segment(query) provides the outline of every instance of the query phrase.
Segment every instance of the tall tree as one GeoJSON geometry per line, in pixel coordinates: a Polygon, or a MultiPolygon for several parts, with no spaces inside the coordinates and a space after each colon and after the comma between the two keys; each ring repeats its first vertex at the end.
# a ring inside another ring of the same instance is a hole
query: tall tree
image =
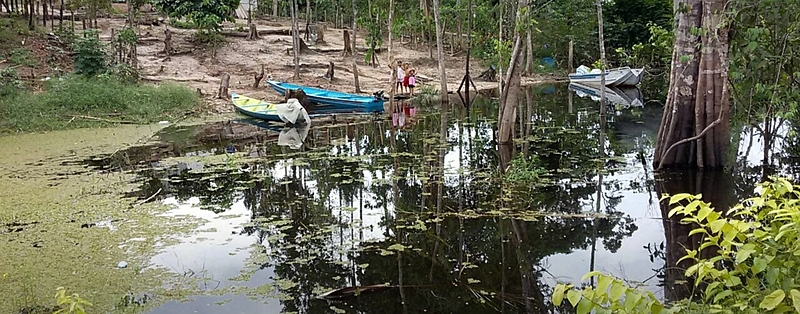
{"type": "Polygon", "coordinates": [[[296,0],[291,0],[290,7],[291,5],[290,12],[291,12],[292,26],[293,49],[294,55],[294,80],[300,80],[299,67],[299,51],[300,49],[299,40],[301,40],[298,31],[296,5],[296,0]]]}
{"type": "MultiPolygon", "coordinates": [[[[516,117],[515,109],[519,101],[519,95],[521,88],[521,73],[523,70],[521,51],[524,50],[522,38],[523,33],[519,31],[519,27],[514,27],[514,45],[505,80],[506,84],[501,91],[500,105],[500,109],[498,118],[499,122],[498,141],[501,144],[509,144],[512,140],[512,134],[516,117]]],[[[518,7],[522,10],[517,10],[516,15],[516,25],[526,25],[529,23],[528,8],[528,0],[519,0],[518,7]]]]}
{"type": "Polygon", "coordinates": [[[388,29],[389,32],[388,37],[388,65],[391,70],[391,78],[390,80],[391,84],[389,97],[390,109],[394,112],[394,96],[396,92],[396,87],[397,85],[395,81],[397,75],[396,70],[395,59],[393,55],[393,33],[394,17],[393,19],[394,11],[394,0],[389,0],[389,4],[388,29]]]}
{"type": "Polygon", "coordinates": [[[433,0],[433,6],[434,16],[436,31],[437,49],[438,57],[438,64],[440,80],[440,94],[442,102],[446,102],[448,98],[447,97],[447,80],[445,70],[444,55],[442,41],[442,29],[440,21],[440,13],[439,0],[433,0]]]}
{"type": "Polygon", "coordinates": [[[357,52],[356,48],[357,36],[357,9],[356,5],[355,0],[351,0],[352,7],[353,13],[353,30],[352,53],[352,63],[354,79],[355,92],[360,93],[361,91],[358,76],[357,60],[356,58],[357,52]]]}
{"type": "Polygon", "coordinates": [[[677,24],[667,100],[659,131],[654,159],[654,168],[686,166],[701,168],[719,168],[726,164],[725,152],[730,140],[729,127],[730,106],[728,86],[728,27],[724,18],[726,7],[726,0],[675,0],[677,24]]]}

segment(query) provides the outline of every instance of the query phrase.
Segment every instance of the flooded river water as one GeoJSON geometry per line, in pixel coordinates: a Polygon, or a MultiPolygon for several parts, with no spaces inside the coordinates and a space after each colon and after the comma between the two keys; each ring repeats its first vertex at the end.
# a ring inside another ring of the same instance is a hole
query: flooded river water
{"type": "Polygon", "coordinates": [[[546,313],[556,311],[548,299],[555,282],[581,283],[581,276],[592,270],[603,271],[643,286],[665,300],[680,296],[679,273],[671,269],[687,241],[685,231],[677,222],[665,219],[659,201],[660,193],[703,192],[718,206],[727,206],[747,195],[766,172],[782,171],[791,176],[792,160],[778,144],[766,143],[749,128],[739,127],[736,168],[728,172],[654,173],[650,164],[661,115],[660,95],[647,95],[632,107],[610,104],[603,124],[595,100],[579,96],[565,85],[531,87],[522,94],[514,146],[498,148],[495,139],[497,104],[484,95],[468,109],[458,104],[446,107],[412,104],[379,117],[347,118],[313,124],[310,128],[269,127],[253,121],[241,120],[164,128],[148,143],[83,159],[81,163],[96,174],[125,172],[130,181],[122,196],[135,198],[136,203],[167,207],[154,215],[164,223],[163,236],[146,240],[153,246],[142,271],[158,271],[165,280],[158,293],[139,287],[112,311],[152,313],[436,313],[546,313]],[[173,226],[181,221],[192,222],[191,228],[173,226]],[[776,167],[763,167],[765,146],[768,164],[776,167]]]}

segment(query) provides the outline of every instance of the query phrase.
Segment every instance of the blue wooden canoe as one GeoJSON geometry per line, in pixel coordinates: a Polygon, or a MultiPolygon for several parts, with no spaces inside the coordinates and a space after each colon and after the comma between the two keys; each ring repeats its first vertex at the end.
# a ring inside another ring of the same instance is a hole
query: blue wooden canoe
{"type": "Polygon", "coordinates": [[[275,104],[265,102],[261,100],[248,97],[234,93],[232,93],[231,97],[235,107],[241,113],[251,117],[269,121],[282,121],[279,115],[275,104]]]}
{"type": "Polygon", "coordinates": [[[274,81],[267,81],[268,84],[276,91],[282,95],[285,95],[287,89],[302,89],[312,102],[328,107],[329,109],[358,111],[367,112],[384,112],[383,108],[384,100],[373,96],[366,96],[346,93],[322,89],[282,82],[274,81]]]}

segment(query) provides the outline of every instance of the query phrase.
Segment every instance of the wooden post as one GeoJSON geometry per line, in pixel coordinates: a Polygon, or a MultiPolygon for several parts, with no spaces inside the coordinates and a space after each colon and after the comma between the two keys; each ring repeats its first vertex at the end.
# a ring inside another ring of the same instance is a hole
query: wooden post
{"type": "Polygon", "coordinates": [[[217,98],[222,99],[229,97],[228,89],[229,85],[230,75],[229,73],[224,73],[221,80],[218,92],[217,98]]]}
{"type": "Polygon", "coordinates": [[[573,55],[574,41],[572,40],[571,39],[569,43],[568,58],[568,69],[570,73],[574,71],[573,60],[573,55]]]}
{"type": "Polygon", "coordinates": [[[171,32],[169,28],[165,28],[165,32],[164,30],[165,36],[164,42],[165,46],[164,51],[168,57],[170,56],[173,50],[172,45],[171,36],[171,32]]]}
{"type": "Polygon", "coordinates": [[[350,43],[350,38],[349,31],[346,27],[344,30],[343,28],[343,39],[344,43],[343,56],[348,56],[353,53],[352,52],[352,47],[350,43]]]}

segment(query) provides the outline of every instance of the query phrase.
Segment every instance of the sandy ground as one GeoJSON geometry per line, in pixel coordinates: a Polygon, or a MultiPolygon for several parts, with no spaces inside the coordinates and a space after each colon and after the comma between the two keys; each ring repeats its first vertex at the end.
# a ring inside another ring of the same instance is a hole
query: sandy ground
{"type": "MultiPolygon", "coordinates": [[[[227,72],[231,74],[229,91],[268,100],[282,100],[281,96],[270,89],[263,81],[259,88],[253,88],[254,76],[260,69],[261,64],[265,66],[265,80],[269,78],[304,85],[347,92],[355,92],[354,80],[352,72],[352,56],[342,56],[341,51],[325,52],[308,52],[300,55],[300,65],[312,65],[301,69],[301,81],[293,80],[293,55],[291,51],[291,37],[287,35],[264,35],[258,40],[249,41],[242,37],[226,36],[226,42],[217,49],[216,58],[212,57],[211,48],[192,43],[191,38],[195,31],[163,25],[157,26],[138,26],[140,41],[138,48],[140,70],[145,80],[158,82],[175,81],[201,91],[208,102],[212,113],[231,112],[233,108],[227,99],[215,99],[222,74],[227,72]],[[164,30],[167,26],[171,30],[174,50],[179,53],[168,57],[163,53],[164,30]],[[323,78],[329,61],[335,64],[335,78],[332,82],[323,78]]],[[[417,50],[411,42],[395,41],[393,53],[397,59],[409,62],[416,68],[421,85],[431,84],[439,88],[438,61],[430,59],[427,46],[420,45],[417,50]]],[[[379,66],[374,67],[364,63],[364,51],[359,51],[357,57],[359,80],[362,92],[370,94],[383,89],[388,93],[390,73],[388,65],[388,50],[378,53],[379,66]]],[[[453,55],[445,53],[446,73],[449,91],[456,91],[464,75],[465,53],[453,55]]],[[[324,35],[325,43],[309,44],[311,48],[331,50],[343,48],[342,29],[328,28],[324,35]]],[[[259,30],[288,30],[292,27],[288,18],[270,21],[260,20],[255,21],[259,30]]],[[[124,26],[124,19],[102,19],[99,24],[102,29],[101,38],[109,41],[112,28],[118,30],[124,26]]],[[[474,78],[486,69],[473,59],[471,63],[471,74],[474,78]]],[[[475,81],[476,87],[481,90],[497,87],[497,82],[475,81]]],[[[554,79],[550,77],[536,76],[523,78],[524,83],[533,83],[554,79]]],[[[359,30],[357,46],[359,50],[364,48],[364,34],[359,30]]],[[[226,30],[233,30],[234,24],[226,23],[226,30]]],[[[246,20],[236,20],[237,25],[246,25],[246,20]]],[[[388,39],[384,39],[384,45],[388,45],[388,39]]],[[[418,85],[417,92],[423,87],[418,85]]]]}

